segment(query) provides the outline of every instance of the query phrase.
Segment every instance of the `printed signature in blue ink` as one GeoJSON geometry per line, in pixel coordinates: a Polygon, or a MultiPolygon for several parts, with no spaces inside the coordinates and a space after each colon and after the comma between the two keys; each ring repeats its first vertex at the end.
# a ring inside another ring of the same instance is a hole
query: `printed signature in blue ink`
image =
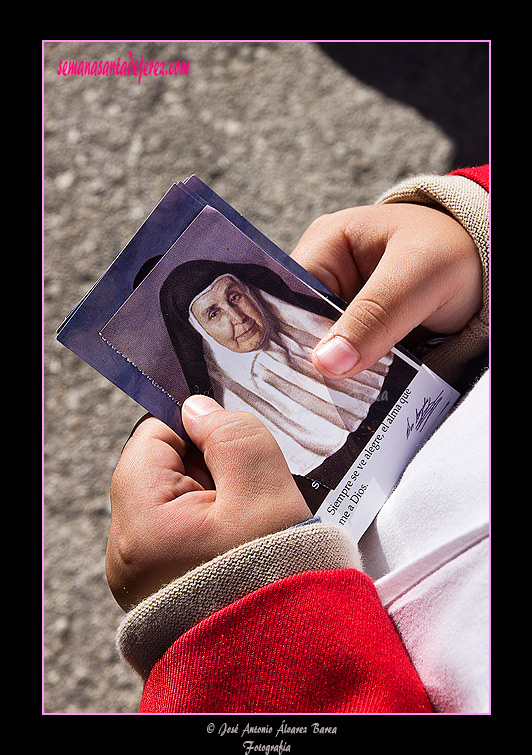
{"type": "Polygon", "coordinates": [[[411,423],[409,417],[407,417],[406,437],[408,438],[413,430],[421,431],[425,426],[430,417],[443,399],[443,389],[433,401],[430,396],[424,398],[421,408],[415,410],[415,421],[411,423]]]}

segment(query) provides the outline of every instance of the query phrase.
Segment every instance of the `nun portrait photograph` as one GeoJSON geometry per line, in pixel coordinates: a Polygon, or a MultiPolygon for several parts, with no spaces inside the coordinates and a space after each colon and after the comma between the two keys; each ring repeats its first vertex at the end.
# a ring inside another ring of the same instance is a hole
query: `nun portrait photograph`
{"type": "Polygon", "coordinates": [[[332,306],[321,297],[296,293],[275,273],[264,265],[235,263],[202,259],[184,262],[169,273],[160,289],[161,313],[190,391],[212,396],[226,409],[252,412],[261,419],[277,441],[295,478],[303,478],[332,490],[356,458],[356,446],[349,448],[348,441],[366,419],[376,401],[382,405],[373,427],[358,444],[360,450],[390,406],[411,379],[410,369],[392,384],[390,400],[378,401],[386,380],[395,358],[392,351],[370,368],[350,379],[328,380],[318,373],[311,361],[313,348],[332,326],[332,306]]]}

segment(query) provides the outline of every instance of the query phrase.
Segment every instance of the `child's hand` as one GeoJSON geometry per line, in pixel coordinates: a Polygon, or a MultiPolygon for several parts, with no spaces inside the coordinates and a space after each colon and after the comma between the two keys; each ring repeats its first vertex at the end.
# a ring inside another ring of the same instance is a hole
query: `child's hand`
{"type": "Polygon", "coordinates": [[[346,377],[360,372],[373,364],[416,327],[421,325],[435,333],[452,333],[461,330],[480,308],[482,301],[482,271],[478,252],[469,234],[454,218],[442,211],[427,206],[404,203],[353,208],[322,216],[312,223],[302,237],[291,256],[350,305],[316,348],[312,357],[316,368],[327,377],[346,377]]]}
{"type": "Polygon", "coordinates": [[[183,405],[183,423],[190,438],[204,455],[205,460],[159,420],[149,416],[141,421],[126,444],[112,479],[111,490],[112,518],[106,557],[106,570],[109,586],[117,602],[126,610],[176,577],[226,551],[243,543],[303,521],[312,516],[290,473],[283,456],[273,437],[258,419],[247,413],[225,411],[210,398],[195,395],[183,405]]]}

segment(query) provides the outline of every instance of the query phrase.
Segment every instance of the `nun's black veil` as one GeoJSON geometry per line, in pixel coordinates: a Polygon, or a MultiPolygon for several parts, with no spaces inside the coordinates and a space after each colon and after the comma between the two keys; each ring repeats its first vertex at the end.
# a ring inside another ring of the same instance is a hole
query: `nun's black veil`
{"type": "Polygon", "coordinates": [[[212,284],[215,279],[229,273],[245,284],[253,287],[259,301],[263,305],[260,295],[262,291],[303,309],[330,318],[334,310],[327,302],[319,297],[309,296],[294,292],[278,275],[265,266],[253,264],[231,263],[207,260],[193,260],[176,267],[166,278],[160,289],[160,303],[162,315],[179,362],[191,393],[212,395],[212,389],[203,355],[203,347],[201,335],[189,324],[189,308],[193,299],[212,284]]]}

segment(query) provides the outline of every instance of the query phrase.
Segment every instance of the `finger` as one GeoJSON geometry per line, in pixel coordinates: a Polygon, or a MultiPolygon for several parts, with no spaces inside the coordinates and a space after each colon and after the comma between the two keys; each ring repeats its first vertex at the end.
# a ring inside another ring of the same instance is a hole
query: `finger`
{"type": "Polygon", "coordinates": [[[291,254],[293,259],[332,291],[347,301],[358,291],[363,283],[363,278],[353,257],[351,240],[345,230],[352,221],[353,209],[336,212],[321,216],[315,219],[301,237],[291,254]]]}
{"type": "Polygon", "coordinates": [[[171,447],[181,456],[186,452],[187,446],[185,442],[167,425],[155,417],[148,413],[141,418],[134,427],[124,447],[125,448],[133,440],[132,446],[136,447],[145,444],[159,441],[171,447]]]}
{"type": "Polygon", "coordinates": [[[394,230],[385,217],[386,208],[371,206],[348,209],[322,216],[314,221],[300,239],[292,255],[305,268],[351,304],[315,350],[313,360],[318,371],[328,377],[337,378],[346,377],[361,371],[380,359],[396,342],[396,335],[388,325],[394,323],[394,297],[388,297],[387,277],[393,280],[394,270],[388,271],[381,265],[380,279],[371,280],[385,251],[394,230]],[[390,337],[383,337],[386,330],[390,337]]]}
{"type": "Polygon", "coordinates": [[[204,454],[207,465],[211,473],[217,490],[221,493],[228,490],[233,497],[249,497],[258,486],[273,478],[289,474],[285,460],[278,446],[270,433],[257,417],[246,412],[227,412],[214,400],[204,396],[193,396],[184,403],[182,413],[184,427],[191,439],[204,454]],[[264,467],[267,463],[270,471],[265,473],[264,467]]]}
{"type": "Polygon", "coordinates": [[[423,264],[422,256],[413,253],[408,256],[395,254],[391,243],[370,278],[363,286],[325,337],[314,350],[313,361],[317,369],[326,376],[334,378],[343,378],[359,373],[374,364],[411,331],[428,317],[438,306],[438,288],[428,284],[427,277],[420,274],[420,269],[423,264]]]}
{"type": "Polygon", "coordinates": [[[181,474],[185,473],[183,460],[187,451],[186,443],[164,423],[150,415],[146,415],[135,427],[122,452],[113,480],[113,484],[125,478],[129,487],[135,486],[136,480],[154,482],[168,475],[168,471],[175,470],[181,474]]]}
{"type": "Polygon", "coordinates": [[[191,447],[165,423],[148,414],[142,418],[134,429],[130,438],[135,443],[135,450],[139,452],[152,464],[156,461],[157,465],[161,464],[171,469],[177,469],[198,482],[201,487],[207,489],[213,489],[213,482],[202,455],[195,449],[191,447]]]}
{"type": "Polygon", "coordinates": [[[183,423],[193,442],[204,452],[206,461],[214,480],[217,492],[217,500],[232,507],[240,507],[244,518],[257,517],[257,507],[268,507],[268,512],[276,530],[307,518],[311,515],[299,491],[280,448],[270,432],[258,418],[249,412],[224,411],[216,402],[204,396],[192,396],[183,405],[183,423]]]}
{"type": "Polygon", "coordinates": [[[111,480],[111,503],[114,516],[122,516],[127,511],[139,512],[165,503],[190,490],[204,490],[203,482],[209,480],[210,476],[205,471],[202,478],[197,470],[189,471],[193,466],[189,460],[190,452],[186,443],[164,423],[148,414],[137,425],[125,445],[111,480]]]}

